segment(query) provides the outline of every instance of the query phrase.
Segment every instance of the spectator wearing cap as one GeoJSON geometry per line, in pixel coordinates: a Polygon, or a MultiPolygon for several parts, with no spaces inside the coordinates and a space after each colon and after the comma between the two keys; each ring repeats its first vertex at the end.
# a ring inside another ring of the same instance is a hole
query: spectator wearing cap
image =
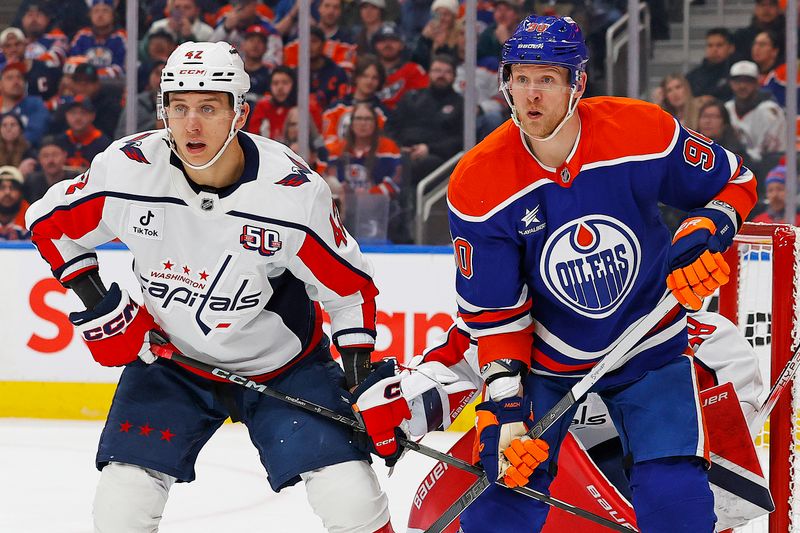
{"type": "Polygon", "coordinates": [[[245,32],[253,25],[262,26],[267,35],[267,47],[262,60],[269,69],[282,64],[283,46],[283,41],[278,31],[272,23],[257,11],[258,0],[235,0],[231,3],[234,7],[223,15],[214,29],[211,39],[213,41],[225,41],[237,48],[241,47],[245,38],[245,32]]]}
{"type": "Polygon", "coordinates": [[[752,46],[755,39],[758,34],[764,31],[772,31],[779,36],[779,40],[784,41],[785,23],[785,19],[777,0],[755,0],[752,19],[750,25],[735,32],[733,37],[736,51],[734,56],[736,61],[741,60],[747,60],[751,59],[752,46]]]}
{"type": "MultiPolygon", "coordinates": [[[[355,42],[358,54],[369,53],[373,53],[374,37],[384,25],[386,4],[385,0],[359,0],[358,6],[359,24],[354,28],[355,38],[355,42]]],[[[395,29],[399,36],[399,30],[395,29]]]]}
{"type": "Polygon", "coordinates": [[[783,51],[784,43],[779,41],[778,35],[772,31],[765,31],[759,33],[755,38],[751,50],[751,55],[753,62],[759,67],[759,84],[764,85],[769,75],[783,60],[783,51]]]}
{"type": "Polygon", "coordinates": [[[87,58],[88,63],[96,67],[98,74],[101,79],[119,78],[124,76],[126,48],[126,34],[124,30],[115,28],[114,0],[92,0],[92,6],[89,13],[90,21],[90,26],[83,28],[76,33],[71,44],[69,56],[83,56],[87,58]]]}
{"type": "Polygon", "coordinates": [[[29,175],[25,180],[23,190],[25,200],[31,204],[41,198],[53,184],[78,176],[77,170],[66,167],[67,153],[54,136],[48,135],[43,138],[37,158],[40,169],[29,175]]]}
{"type": "Polygon", "coordinates": [[[378,95],[382,103],[390,111],[394,109],[404,94],[410,91],[424,88],[428,86],[429,80],[427,73],[419,64],[405,59],[405,45],[402,37],[393,23],[385,23],[373,37],[373,45],[376,53],[386,73],[386,80],[383,88],[378,95]]]}
{"type": "Polygon", "coordinates": [[[496,0],[493,13],[493,22],[479,35],[477,46],[477,60],[497,71],[503,44],[513,33],[523,17],[522,0],[496,0]]]}
{"type": "Polygon", "coordinates": [[[50,118],[49,113],[41,97],[37,96],[25,96],[26,86],[25,76],[26,68],[24,62],[8,63],[0,74],[0,113],[12,113],[18,116],[24,127],[24,136],[33,146],[37,146],[47,129],[50,118]]]}
{"type": "Polygon", "coordinates": [[[693,94],[698,95],[709,95],[723,101],[730,99],[732,95],[728,79],[730,69],[732,65],[735,50],[732,33],[726,28],[719,27],[710,29],[706,32],[704,57],[701,64],[689,71],[686,77],[690,84],[693,94]]]}
{"type": "Polygon", "coordinates": [[[31,3],[27,7],[21,22],[21,28],[24,32],[27,42],[25,53],[26,58],[39,60],[50,66],[58,68],[62,67],[66,59],[69,42],[65,33],[60,29],[52,25],[52,16],[44,4],[31,3]]]}
{"type": "Polygon", "coordinates": [[[45,99],[52,97],[56,92],[62,73],[61,69],[55,61],[46,62],[40,59],[28,58],[25,55],[27,40],[20,29],[11,27],[0,32],[0,45],[4,58],[3,66],[12,63],[24,64],[27,89],[27,96],[39,96],[45,99]]]}
{"type": "Polygon", "coordinates": [[[785,151],[785,114],[782,108],[772,100],[769,94],[759,90],[758,78],[759,74],[757,65],[750,61],[740,61],[733,64],[730,71],[730,84],[734,97],[724,104],[731,118],[731,123],[751,159],[766,164],[778,154],[785,151]]]}
{"type": "Polygon", "coordinates": [[[94,106],[88,98],[79,95],[71,102],[65,105],[65,115],[68,126],[67,131],[57,137],[57,141],[65,150],[67,154],[66,165],[84,171],[88,169],[93,158],[108,147],[112,140],[93,124],[96,114],[94,106]]]}
{"type": "MultiPolygon", "coordinates": [[[[786,177],[786,169],[785,165],[778,165],[771,170],[767,175],[765,180],[766,190],[767,210],[753,218],[753,222],[772,223],[786,223],[785,215],[786,177]]],[[[796,214],[793,224],[800,227],[800,214],[796,214]]]]}
{"type": "MultiPolygon", "coordinates": [[[[111,86],[103,88],[99,76],[99,69],[88,63],[84,63],[77,66],[71,77],[71,85],[75,96],[90,100],[95,110],[101,111],[94,121],[94,125],[110,138],[114,135],[122,110],[121,89],[111,86]]],[[[66,108],[61,106],[56,111],[53,118],[53,122],[50,132],[55,134],[64,132],[68,126],[64,114],[66,108]]],[[[68,104],[73,100],[67,100],[68,104]]]]}
{"type": "MultiPolygon", "coordinates": [[[[157,117],[157,100],[160,88],[160,78],[165,62],[158,62],[152,65],[144,90],[137,94],[136,119],[136,124],[133,131],[140,132],[163,128],[164,124],[162,120],[157,117]]],[[[118,139],[130,134],[126,129],[126,120],[119,120],[116,129],[112,138],[118,139]]]]}
{"type": "MultiPolygon", "coordinates": [[[[287,66],[281,65],[272,70],[269,92],[260,100],[256,103],[245,127],[248,132],[264,136],[276,140],[282,137],[286,117],[290,109],[297,105],[297,89],[295,71],[287,66]]],[[[309,101],[309,113],[315,125],[318,130],[321,126],[322,109],[317,100],[315,94],[311,93],[309,101]]]]}
{"type": "Polygon", "coordinates": [[[11,25],[17,27],[23,27],[23,19],[28,10],[31,5],[36,5],[44,12],[50,16],[52,25],[59,28],[67,36],[71,36],[79,29],[89,24],[89,6],[85,0],[23,0],[20,4],[13,21],[11,25]]]}
{"type": "Polygon", "coordinates": [[[24,217],[29,204],[23,197],[23,189],[24,179],[22,173],[14,166],[1,166],[0,171],[0,240],[24,240],[30,238],[30,234],[25,227],[24,217]]]}
{"type": "Polygon", "coordinates": [[[19,168],[23,175],[28,175],[36,168],[35,152],[23,134],[24,129],[20,117],[12,113],[6,113],[0,116],[0,166],[13,166],[19,168]]]}
{"type": "Polygon", "coordinates": [[[310,28],[309,51],[310,73],[310,89],[316,96],[323,109],[334,101],[341,98],[349,92],[349,80],[346,72],[323,53],[325,42],[325,36],[320,28],[314,26],[310,28]]]}
{"type": "Polygon", "coordinates": [[[168,17],[154,21],[142,40],[147,40],[149,35],[159,32],[167,32],[179,44],[189,41],[201,42],[210,41],[213,33],[213,28],[201,20],[201,10],[197,0],[172,0],[168,5],[168,17]]]}
{"type": "Polygon", "coordinates": [[[434,0],[430,7],[431,16],[416,42],[416,46],[410,58],[427,70],[434,55],[447,54],[457,58],[457,38],[456,21],[459,11],[459,5],[457,0],[434,0]]]}
{"type": "Polygon", "coordinates": [[[243,43],[239,50],[244,62],[244,67],[250,78],[250,89],[248,93],[248,100],[252,103],[258,100],[268,91],[271,72],[269,67],[264,64],[263,59],[264,53],[266,52],[268,35],[262,26],[258,25],[252,25],[245,31],[245,38],[243,43]]]}
{"type": "Polygon", "coordinates": [[[382,65],[376,56],[368,54],[360,57],[356,65],[352,85],[352,91],[329,106],[323,114],[323,123],[322,134],[327,144],[343,137],[348,128],[354,105],[361,103],[365,103],[374,107],[378,129],[383,129],[387,120],[388,112],[377,95],[385,83],[386,75],[382,65]]]}

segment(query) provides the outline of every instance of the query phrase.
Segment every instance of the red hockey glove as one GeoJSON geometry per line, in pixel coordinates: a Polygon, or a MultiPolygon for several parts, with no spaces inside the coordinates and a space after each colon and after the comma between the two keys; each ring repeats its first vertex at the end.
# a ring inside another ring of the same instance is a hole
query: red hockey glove
{"type": "Polygon", "coordinates": [[[138,357],[148,364],[154,361],[155,357],[150,351],[147,335],[150,330],[158,328],[149,312],[142,306],[131,300],[126,290],[121,290],[117,284],[113,283],[104,297],[93,309],[70,313],[69,319],[85,342],[95,360],[103,366],[120,366],[130,363],[138,357]]]}
{"type": "Polygon", "coordinates": [[[549,445],[542,439],[534,439],[524,436],[528,429],[525,420],[522,397],[516,396],[495,402],[491,401],[484,402],[476,406],[476,422],[478,455],[489,480],[502,479],[508,487],[525,486],[536,468],[549,457],[549,445]]]}
{"type": "Polygon", "coordinates": [[[703,299],[729,280],[730,269],[721,254],[731,245],[736,231],[736,214],[732,207],[720,201],[714,201],[708,207],[691,211],[676,232],[668,254],[668,263],[670,272],[667,278],[667,286],[679,302],[687,308],[695,310],[700,309],[703,299]]]}
{"type": "Polygon", "coordinates": [[[396,373],[394,359],[375,365],[375,369],[356,389],[353,394],[354,399],[353,410],[362,418],[370,443],[369,450],[383,458],[389,467],[393,466],[399,459],[404,449],[398,444],[398,437],[405,438],[407,431],[403,431],[411,417],[408,404],[402,394],[400,383],[402,377],[396,373]]]}

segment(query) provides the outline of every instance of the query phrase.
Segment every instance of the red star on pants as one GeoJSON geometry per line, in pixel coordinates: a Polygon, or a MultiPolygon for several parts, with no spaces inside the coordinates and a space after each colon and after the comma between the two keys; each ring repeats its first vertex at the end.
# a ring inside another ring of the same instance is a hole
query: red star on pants
{"type": "Polygon", "coordinates": [[[161,440],[165,440],[169,442],[171,442],[171,438],[175,436],[175,434],[170,432],[168,428],[160,432],[161,434],[161,440]]]}
{"type": "Polygon", "coordinates": [[[165,269],[170,270],[171,270],[173,265],[168,259],[167,261],[163,263],[165,269]]]}
{"type": "Polygon", "coordinates": [[[200,276],[201,280],[206,281],[208,277],[209,274],[204,271],[200,272],[202,273],[199,273],[199,278],[200,276]]]}
{"type": "Polygon", "coordinates": [[[130,428],[132,427],[132,423],[131,425],[128,421],[124,421],[126,422],[120,424],[120,432],[124,432],[128,433],[130,428]]]}
{"type": "Polygon", "coordinates": [[[146,423],[144,426],[139,426],[140,431],[139,435],[149,436],[150,432],[154,429],[151,427],[146,423]]]}
{"type": "Polygon", "coordinates": [[[190,272],[190,270],[188,266],[184,266],[183,269],[183,270],[185,274],[189,274],[190,272]]]}

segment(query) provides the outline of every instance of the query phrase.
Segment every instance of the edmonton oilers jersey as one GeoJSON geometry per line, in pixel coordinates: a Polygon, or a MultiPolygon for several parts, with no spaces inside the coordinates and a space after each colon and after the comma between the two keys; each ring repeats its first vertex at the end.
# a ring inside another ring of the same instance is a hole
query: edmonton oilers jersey
{"type": "MultiPolygon", "coordinates": [[[[658,201],[688,211],[716,199],[732,205],[744,220],[755,201],[755,178],[738,157],[703,136],[684,127],[655,105],[627,99],[602,97],[579,102],[581,129],[575,146],[562,166],[553,169],[539,162],[529,150],[518,127],[509,120],[468,153],[455,168],[448,190],[449,215],[457,267],[456,280],[459,314],[477,341],[481,365],[498,358],[512,358],[531,363],[533,372],[557,376],[581,376],[604,356],[637,320],[652,310],[666,291],[667,256],[671,235],[659,216],[658,201]]],[[[625,382],[687,351],[686,315],[676,308],[633,350],[637,355],[621,369],[604,378],[606,384],[625,382]]]]}
{"type": "Polygon", "coordinates": [[[279,371],[315,349],[323,341],[321,304],[330,315],[332,337],[339,346],[370,346],[374,344],[377,291],[372,281],[372,268],[342,224],[326,183],[286,146],[265,138],[240,132],[237,137],[246,161],[239,181],[222,189],[200,188],[185,176],[183,167],[166,143],[166,130],[155,130],[123,138],[95,157],[87,173],[54,185],[26,214],[33,241],[59,281],[66,282],[98,266],[94,248],[115,238],[127,245],[134,257],[134,273],[141,286],[144,304],[178,349],[195,359],[258,379],[279,371]]]}

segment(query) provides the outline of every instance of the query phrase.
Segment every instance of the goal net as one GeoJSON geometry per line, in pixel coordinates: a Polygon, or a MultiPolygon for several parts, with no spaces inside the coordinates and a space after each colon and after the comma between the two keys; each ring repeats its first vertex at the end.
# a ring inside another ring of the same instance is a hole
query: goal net
{"type": "MultiPolygon", "coordinates": [[[[800,316],[798,301],[800,279],[800,229],[789,225],[745,223],[726,256],[731,272],[731,281],[719,291],[719,312],[737,324],[741,332],[757,352],[765,385],[760,401],[765,401],[771,387],[790,358],[797,345],[800,316]]],[[[797,380],[787,387],[764,426],[756,435],[756,445],[764,470],[767,475],[776,510],[767,517],[763,517],[735,530],[742,533],[768,532],[773,533],[800,532],[800,485],[795,487],[794,474],[798,467],[798,409],[800,405],[800,387],[797,380]]]]}

